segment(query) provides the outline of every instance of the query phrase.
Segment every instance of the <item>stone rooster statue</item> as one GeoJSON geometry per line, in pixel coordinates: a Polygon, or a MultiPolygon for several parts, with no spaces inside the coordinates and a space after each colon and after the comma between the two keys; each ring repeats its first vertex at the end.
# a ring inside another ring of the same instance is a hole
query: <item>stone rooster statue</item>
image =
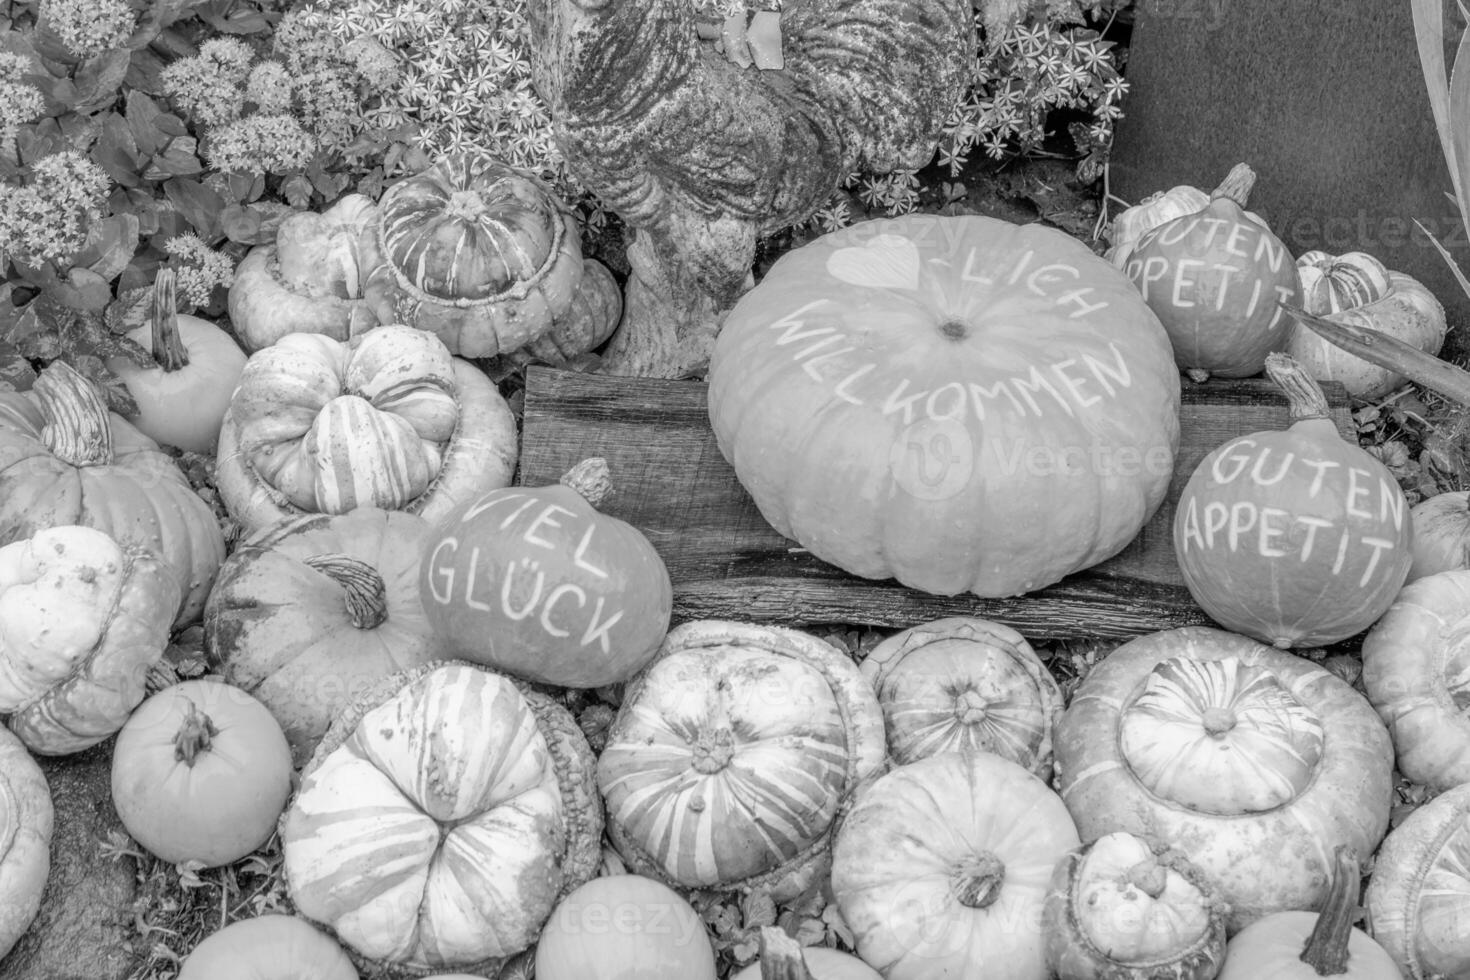
{"type": "Polygon", "coordinates": [[[601,369],[607,373],[671,378],[697,376],[705,370],[722,315],[749,286],[757,239],[810,217],[852,172],[919,168],[930,161],[946,117],[965,93],[975,57],[973,0],[784,0],[779,9],[779,55],[762,60],[782,67],[764,70],[748,56],[726,56],[708,41],[709,19],[696,0],[530,0],[533,80],[552,112],[558,141],[571,171],[634,231],[628,253],[631,270],[623,322],[610,344],[601,369]]]}

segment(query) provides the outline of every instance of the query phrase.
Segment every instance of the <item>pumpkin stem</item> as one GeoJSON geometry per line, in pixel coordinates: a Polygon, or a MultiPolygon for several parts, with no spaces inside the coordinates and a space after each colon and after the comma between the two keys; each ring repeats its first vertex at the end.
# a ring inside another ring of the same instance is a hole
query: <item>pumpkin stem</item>
{"type": "Polygon", "coordinates": [[[1330,420],[1330,409],[1326,398],[1319,384],[1289,355],[1279,352],[1267,354],[1265,365],[1267,375],[1284,393],[1290,404],[1290,417],[1292,424],[1314,420],[1330,420]]]}
{"type": "Polygon", "coordinates": [[[591,506],[596,507],[610,494],[612,487],[609,468],[605,459],[601,457],[593,457],[584,460],[575,465],[560,478],[560,483],[571,488],[584,498],[591,506]]]}
{"type": "Polygon", "coordinates": [[[967,726],[977,725],[985,721],[988,715],[989,702],[978,692],[972,689],[967,689],[954,700],[954,717],[960,723],[967,726]]]}
{"type": "Polygon", "coordinates": [[[163,268],[157,273],[154,289],[152,309],[152,357],[165,372],[173,372],[189,365],[189,358],[178,331],[178,315],[176,307],[176,271],[171,268],[163,268]]]}
{"type": "Polygon", "coordinates": [[[1154,859],[1138,862],[1129,868],[1126,875],[1129,883],[1151,898],[1156,899],[1163,893],[1167,884],[1167,870],[1154,859]]]}
{"type": "Polygon", "coordinates": [[[200,754],[209,750],[212,744],[212,738],[218,734],[218,730],[208,715],[201,712],[193,701],[189,699],[186,715],[174,737],[174,758],[192,768],[200,754]]]}
{"type": "Polygon", "coordinates": [[[693,767],[696,771],[707,775],[717,773],[725,769],[733,758],[734,750],[734,737],[731,729],[723,726],[713,730],[702,730],[693,748],[693,767]]]}
{"type": "Polygon", "coordinates": [[[386,588],[380,573],[367,563],[340,553],[333,553],[306,557],[304,563],[335,581],[345,591],[345,602],[354,628],[365,630],[376,628],[387,619],[386,588]]]}
{"type": "Polygon", "coordinates": [[[109,464],[114,459],[110,413],[99,391],[89,380],[63,361],[57,360],[46,367],[32,384],[45,422],[41,440],[52,454],[70,465],[79,467],[109,464]]]}
{"type": "Polygon", "coordinates": [[[969,908],[986,908],[999,898],[1005,878],[1005,865],[992,853],[987,851],[977,856],[958,871],[955,876],[956,897],[961,904],[969,908]]]}
{"type": "Polygon", "coordinates": [[[1226,734],[1235,728],[1238,720],[1234,711],[1227,707],[1211,706],[1204,711],[1201,719],[1203,727],[1208,734],[1215,736],[1226,734]]]}
{"type": "Polygon", "coordinates": [[[815,980],[806,962],[800,944],[779,927],[767,926],[760,929],[760,980],[815,980]]]}
{"type": "Polygon", "coordinates": [[[1327,897],[1320,911],[1314,928],[1299,958],[1314,969],[1319,976],[1334,976],[1346,973],[1348,969],[1349,947],[1357,905],[1360,874],[1359,863],[1353,850],[1345,845],[1338,845],[1334,852],[1334,866],[1327,897]]]}
{"type": "Polygon", "coordinates": [[[1256,179],[1256,174],[1250,166],[1243,162],[1235,165],[1211,195],[1212,200],[1223,198],[1231,200],[1242,207],[1246,206],[1247,201],[1256,179]]]}

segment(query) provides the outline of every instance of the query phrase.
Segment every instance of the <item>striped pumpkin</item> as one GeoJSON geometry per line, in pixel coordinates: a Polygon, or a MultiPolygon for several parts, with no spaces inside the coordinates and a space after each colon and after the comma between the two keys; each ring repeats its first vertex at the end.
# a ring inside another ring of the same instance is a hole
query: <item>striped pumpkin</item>
{"type": "Polygon", "coordinates": [[[36,754],[71,754],[99,743],[120,729],[144,698],[148,669],[165,653],[179,589],[168,568],[149,552],[125,549],[105,533],[87,527],[65,526],[42,530],[32,538],[0,547],[0,621],[6,626],[0,637],[0,715],[8,715],[9,728],[36,754]]]}
{"type": "MultiPolygon", "coordinates": [[[[1375,257],[1359,252],[1334,255],[1312,250],[1297,259],[1303,306],[1308,311],[1340,322],[1377,331],[1435,356],[1443,346],[1447,330],[1445,311],[1432,292],[1415,279],[1400,272],[1387,270],[1375,257]]],[[[1352,397],[1370,401],[1378,400],[1408,384],[1407,378],[1387,368],[1369,363],[1335,345],[1306,328],[1298,326],[1292,335],[1287,350],[1315,379],[1341,382],[1352,397]]]]}
{"type": "Polygon", "coordinates": [[[840,804],[860,781],[877,772],[885,758],[881,708],[854,663],[841,651],[816,637],[790,630],[719,621],[695,621],[669,632],[655,660],[630,683],[598,764],[598,782],[605,800],[610,838],[631,870],[683,887],[768,890],[778,902],[797,895],[822,878],[830,864],[830,833],[840,804]]]}
{"type": "Polygon", "coordinates": [[[383,323],[403,322],[437,334],[454,353],[469,357],[488,357],[511,352],[547,333],[570,309],[584,274],[577,223],[548,186],[532,175],[491,159],[454,153],[386,190],[379,201],[378,265],[367,273],[363,295],[383,323]]]}
{"type": "Polygon", "coordinates": [[[280,823],[284,869],[292,902],[300,914],[331,929],[373,976],[384,970],[421,973],[450,970],[494,976],[501,962],[531,947],[560,897],[596,875],[603,822],[595,791],[592,753],[571,715],[555,701],[472,664],[442,661],[395,674],[384,680],[335,721],[304,770],[298,793],[280,823]]]}
{"type": "Polygon", "coordinates": [[[1057,726],[1056,757],[1061,792],[1085,842],[1119,831],[1149,837],[1183,852],[1215,881],[1231,909],[1230,932],[1274,911],[1315,908],[1325,896],[1337,844],[1346,844],[1364,858],[1372,853],[1387,829],[1392,790],[1393,749],[1387,731],[1368,701],[1336,676],[1306,660],[1238,635],[1210,628],[1184,628],[1143,636],[1117,649],[1087,674],[1057,726]]]}
{"type": "Polygon", "coordinates": [[[127,550],[147,550],[165,561],[177,580],[179,591],[174,626],[183,627],[198,618],[227,549],[212,507],[196,494],[182,470],[157,444],[122,417],[109,412],[96,386],[59,359],[43,371],[30,392],[0,392],[0,545],[23,540],[46,528],[76,524],[103,531],[127,550]]]}
{"type": "Polygon", "coordinates": [[[342,342],[317,334],[293,334],[250,357],[221,429],[217,483],[230,514],[248,531],[302,513],[342,514],[360,507],[413,511],[432,521],[472,495],[507,485],[514,469],[517,443],[513,416],[492,382],[472,364],[455,358],[434,336],[403,325],[387,325],[342,342]]]}
{"type": "Polygon", "coordinates": [[[872,684],[884,713],[888,750],[896,763],[905,764],[945,751],[976,750],[990,752],[1016,762],[1044,779],[1051,779],[1053,725],[1062,708],[1062,696],[1055,680],[1024,637],[1006,626],[971,617],[957,617],[931,622],[893,635],[876,646],[860,666],[872,684]]]}

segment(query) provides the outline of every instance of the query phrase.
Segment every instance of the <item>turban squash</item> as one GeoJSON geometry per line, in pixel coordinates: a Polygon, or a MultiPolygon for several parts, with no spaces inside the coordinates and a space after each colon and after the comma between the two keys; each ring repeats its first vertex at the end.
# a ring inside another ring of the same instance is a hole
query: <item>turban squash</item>
{"type": "Polygon", "coordinates": [[[230,514],[249,532],[288,516],[306,513],[340,514],[361,507],[411,511],[432,520],[477,493],[509,483],[518,451],[512,412],[491,381],[469,362],[453,357],[435,336],[395,323],[373,329],[344,343],[319,334],[292,334],[250,357],[226,414],[220,437],[216,482],[230,514]]]}
{"type": "Polygon", "coordinates": [[[719,448],[769,524],[818,557],[850,573],[946,595],[1010,596],[1039,589],[1122,551],[1149,519],[1167,492],[1178,442],[1179,376],[1160,322],[1120,272],[1067,234],[1035,224],[1020,226],[981,216],[914,215],[859,223],[784,254],[726,316],[711,357],[708,411],[719,448]]]}
{"type": "Polygon", "coordinates": [[[44,775],[24,745],[8,731],[0,728],[0,899],[0,961],[30,926],[39,909],[50,869],[50,844],[54,822],[54,810],[49,788],[44,775]]]}

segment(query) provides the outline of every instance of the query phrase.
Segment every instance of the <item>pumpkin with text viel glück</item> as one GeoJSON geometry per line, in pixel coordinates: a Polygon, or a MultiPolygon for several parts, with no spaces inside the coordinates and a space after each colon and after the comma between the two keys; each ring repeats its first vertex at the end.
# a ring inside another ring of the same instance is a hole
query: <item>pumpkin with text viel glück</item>
{"type": "Polygon", "coordinates": [[[768,522],[822,560],[863,578],[889,578],[930,593],[1010,596],[1037,590],[1119,553],[1164,500],[1178,443],[1179,376],[1164,329],[1125,276],[1078,241],[1054,229],[976,216],[911,215],[859,223],[786,253],[727,315],[714,350],[709,377],[709,415],[720,449],[768,522]]]}
{"type": "Polygon", "coordinates": [[[1196,602],[1224,627],[1282,648],[1323,645],[1351,637],[1372,625],[1390,606],[1406,578],[1412,561],[1412,533],[1408,502],[1394,477],[1378,459],[1340,435],[1321,388],[1292,358],[1278,353],[1267,358],[1267,372],[1289,399],[1292,423],[1286,430],[1258,432],[1225,442],[1201,461],[1181,493],[1174,521],[1174,548],[1182,576],[1196,602]]]}

